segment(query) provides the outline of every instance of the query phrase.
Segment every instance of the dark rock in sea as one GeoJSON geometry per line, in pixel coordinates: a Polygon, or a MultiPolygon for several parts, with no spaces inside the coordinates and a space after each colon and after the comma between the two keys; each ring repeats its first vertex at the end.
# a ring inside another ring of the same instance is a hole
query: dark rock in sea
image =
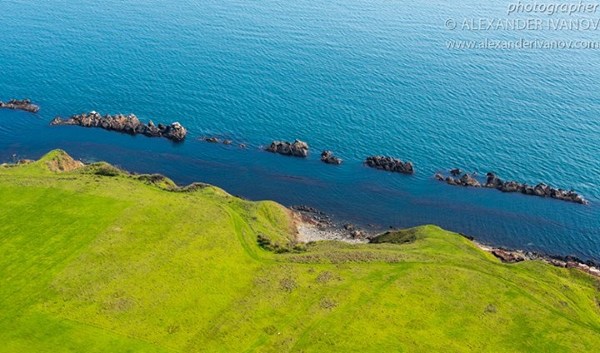
{"type": "Polygon", "coordinates": [[[414,167],[412,162],[404,162],[398,159],[386,156],[371,156],[366,158],[366,165],[372,168],[393,172],[396,172],[406,174],[414,174],[414,167]]]}
{"type": "MultiPolygon", "coordinates": [[[[548,197],[560,200],[584,204],[588,204],[587,200],[573,190],[568,191],[551,187],[543,183],[533,186],[513,181],[503,181],[495,173],[489,172],[486,175],[486,180],[483,185],[472,175],[464,174],[459,178],[449,176],[445,178],[440,173],[436,173],[434,178],[440,181],[446,181],[449,185],[462,186],[493,188],[506,193],[514,193],[518,192],[527,195],[542,197],[548,197]]],[[[455,175],[457,168],[450,171],[450,175],[455,175]]]]}
{"type": "Polygon", "coordinates": [[[466,234],[462,233],[459,232],[458,234],[467,239],[471,241],[474,241],[475,239],[474,237],[466,234]]]}
{"type": "Polygon", "coordinates": [[[447,184],[451,185],[456,186],[460,185],[460,180],[458,178],[454,178],[449,176],[444,180],[448,183],[447,184]]]}
{"type": "Polygon", "coordinates": [[[223,139],[223,144],[227,145],[231,145],[233,143],[232,140],[226,139],[224,141],[223,139]]]}
{"type": "Polygon", "coordinates": [[[202,140],[210,143],[218,143],[221,141],[216,137],[205,137],[203,138],[202,139],[202,140]]]}
{"type": "Polygon", "coordinates": [[[450,173],[451,175],[456,177],[461,175],[462,174],[462,170],[458,168],[453,168],[455,169],[450,170],[450,173]]]}
{"type": "Polygon", "coordinates": [[[335,156],[332,151],[330,151],[326,150],[321,153],[321,160],[325,163],[330,164],[339,165],[343,163],[342,159],[335,156]]]}
{"type": "Polygon", "coordinates": [[[103,116],[93,110],[92,112],[75,115],[65,119],[58,117],[52,120],[51,125],[75,125],[85,127],[95,127],[113,131],[116,131],[133,135],[140,134],[151,137],[164,137],[177,142],[183,141],[187,135],[187,131],[182,125],[177,122],[168,125],[158,124],[158,127],[151,121],[147,124],[142,124],[138,118],[134,114],[126,115],[119,114],[115,115],[107,115],[103,116]]]}
{"type": "Polygon", "coordinates": [[[531,195],[541,197],[548,197],[560,200],[573,202],[582,204],[586,204],[587,202],[582,196],[573,191],[568,191],[551,187],[543,183],[540,183],[534,186],[512,181],[503,182],[491,173],[488,173],[488,181],[485,185],[486,187],[495,188],[503,192],[520,192],[526,195],[531,195]]]}
{"type": "Polygon", "coordinates": [[[29,99],[18,100],[16,99],[12,99],[7,102],[0,101],[0,108],[16,110],[19,110],[31,113],[37,113],[40,109],[38,105],[32,104],[29,99]]]}
{"type": "Polygon", "coordinates": [[[290,209],[291,209],[302,212],[308,213],[312,213],[321,215],[325,215],[325,213],[313,207],[305,205],[294,205],[296,206],[291,206],[290,209]]]}
{"type": "Polygon", "coordinates": [[[441,173],[436,173],[434,176],[435,179],[439,181],[444,181],[450,185],[458,186],[473,187],[481,187],[481,183],[473,176],[467,173],[463,174],[460,178],[458,176],[463,172],[458,169],[451,169],[450,174],[454,176],[449,176],[445,178],[441,173]]]}
{"type": "Polygon", "coordinates": [[[481,186],[480,182],[470,175],[465,173],[460,179],[460,184],[464,186],[477,187],[481,187],[481,186]]]}
{"type": "Polygon", "coordinates": [[[524,191],[525,185],[520,183],[519,183],[515,181],[509,181],[502,183],[498,188],[500,191],[509,193],[514,192],[522,192],[523,189],[524,191]]]}
{"type": "Polygon", "coordinates": [[[497,188],[503,183],[502,180],[497,177],[494,173],[490,172],[488,172],[486,176],[486,181],[484,185],[484,186],[490,188],[497,188]]]}
{"type": "Polygon", "coordinates": [[[309,149],[308,144],[300,140],[296,140],[292,143],[284,141],[273,141],[266,149],[266,151],[279,154],[304,158],[308,156],[309,149]]]}

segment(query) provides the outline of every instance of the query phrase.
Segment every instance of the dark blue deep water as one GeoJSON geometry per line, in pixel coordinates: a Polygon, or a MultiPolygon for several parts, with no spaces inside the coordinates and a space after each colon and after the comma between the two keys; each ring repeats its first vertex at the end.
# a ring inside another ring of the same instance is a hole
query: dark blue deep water
{"type": "Polygon", "coordinates": [[[507,0],[480,1],[402,0],[78,0],[0,0],[0,99],[30,97],[43,107],[38,115],[0,110],[0,160],[9,161],[15,153],[19,158],[36,158],[51,149],[60,148],[83,160],[105,160],[135,172],[163,172],[181,184],[203,180],[250,199],[273,199],[287,205],[308,204],[355,223],[405,227],[431,222],[493,244],[600,260],[600,50],[448,50],[445,41],[455,39],[546,37],[600,39],[599,31],[561,31],[532,33],[493,31],[449,31],[444,25],[447,18],[480,17],[506,17],[507,0]],[[587,206],[488,190],[455,188],[431,180],[434,172],[453,167],[484,173],[491,169],[503,177],[530,183],[542,181],[558,187],[576,189],[592,202],[587,206]],[[161,122],[179,121],[189,129],[188,139],[183,144],[76,127],[49,127],[52,118],[91,110],[107,113],[135,113],[140,119],[161,122]],[[414,161],[418,173],[412,177],[371,170],[360,164],[366,155],[387,154],[414,161]],[[263,153],[259,147],[275,139],[305,139],[314,151],[307,161],[263,153]],[[221,135],[249,145],[248,150],[198,141],[202,135],[221,135]],[[323,165],[317,154],[327,147],[347,161],[340,167],[323,165]]]}

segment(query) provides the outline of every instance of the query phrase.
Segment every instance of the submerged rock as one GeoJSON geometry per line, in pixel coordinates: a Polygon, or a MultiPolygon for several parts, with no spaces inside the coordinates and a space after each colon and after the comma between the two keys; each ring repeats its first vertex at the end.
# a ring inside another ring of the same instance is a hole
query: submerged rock
{"type": "Polygon", "coordinates": [[[151,121],[147,124],[142,123],[134,114],[126,115],[119,114],[115,115],[105,115],[103,116],[93,110],[92,112],[75,115],[65,119],[58,117],[52,120],[51,125],[75,125],[85,127],[95,127],[113,131],[116,131],[133,135],[140,134],[151,137],[164,137],[177,142],[183,141],[187,135],[187,131],[180,123],[176,122],[169,125],[160,124],[156,125],[151,121]]]}
{"type": "Polygon", "coordinates": [[[343,160],[340,158],[335,156],[332,151],[326,150],[321,153],[321,160],[325,163],[330,164],[339,165],[343,163],[343,160]]]}
{"type": "Polygon", "coordinates": [[[412,162],[404,162],[401,160],[386,156],[371,156],[366,159],[365,163],[370,167],[373,168],[392,172],[396,172],[406,174],[414,174],[414,167],[412,162]]]}
{"type": "Polygon", "coordinates": [[[308,156],[309,148],[308,144],[300,140],[296,140],[292,143],[285,141],[273,141],[266,149],[266,151],[280,154],[285,155],[305,158],[308,156]]]}
{"type": "Polygon", "coordinates": [[[0,108],[16,110],[19,110],[32,113],[37,113],[40,109],[38,105],[32,104],[30,100],[28,99],[19,100],[15,99],[12,99],[7,102],[4,102],[0,101],[0,108]]]}

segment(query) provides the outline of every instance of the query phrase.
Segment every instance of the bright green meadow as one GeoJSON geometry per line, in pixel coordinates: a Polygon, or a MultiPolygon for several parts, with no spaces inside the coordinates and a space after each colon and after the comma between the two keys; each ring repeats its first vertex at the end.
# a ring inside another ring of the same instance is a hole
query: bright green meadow
{"type": "Polygon", "coordinates": [[[62,151],[53,151],[38,161],[20,165],[3,165],[0,169],[0,352],[485,352],[596,352],[600,350],[600,281],[575,269],[561,269],[536,261],[506,265],[474,246],[469,240],[435,226],[425,226],[406,231],[398,239],[388,234],[382,243],[353,245],[339,242],[296,244],[293,220],[288,210],[273,202],[251,202],[236,198],[217,188],[199,183],[182,189],[164,177],[131,175],[104,163],[80,166],[62,151]]]}

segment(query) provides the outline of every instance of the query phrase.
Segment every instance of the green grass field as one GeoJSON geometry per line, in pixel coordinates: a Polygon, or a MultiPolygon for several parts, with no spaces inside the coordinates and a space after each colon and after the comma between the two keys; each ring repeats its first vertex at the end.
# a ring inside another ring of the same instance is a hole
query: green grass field
{"type": "Polygon", "coordinates": [[[0,167],[0,352],[594,352],[600,349],[600,281],[575,270],[560,269],[535,261],[505,265],[461,237],[431,225],[417,228],[396,244],[389,243],[353,245],[329,241],[301,246],[294,244],[293,226],[287,210],[273,202],[249,202],[234,197],[217,188],[200,185],[180,191],[166,178],[129,176],[107,165],[99,164],[61,173],[72,163],[64,153],[55,150],[36,163],[0,167]],[[277,251],[269,251],[258,245],[259,237],[273,246],[277,251]]]}

